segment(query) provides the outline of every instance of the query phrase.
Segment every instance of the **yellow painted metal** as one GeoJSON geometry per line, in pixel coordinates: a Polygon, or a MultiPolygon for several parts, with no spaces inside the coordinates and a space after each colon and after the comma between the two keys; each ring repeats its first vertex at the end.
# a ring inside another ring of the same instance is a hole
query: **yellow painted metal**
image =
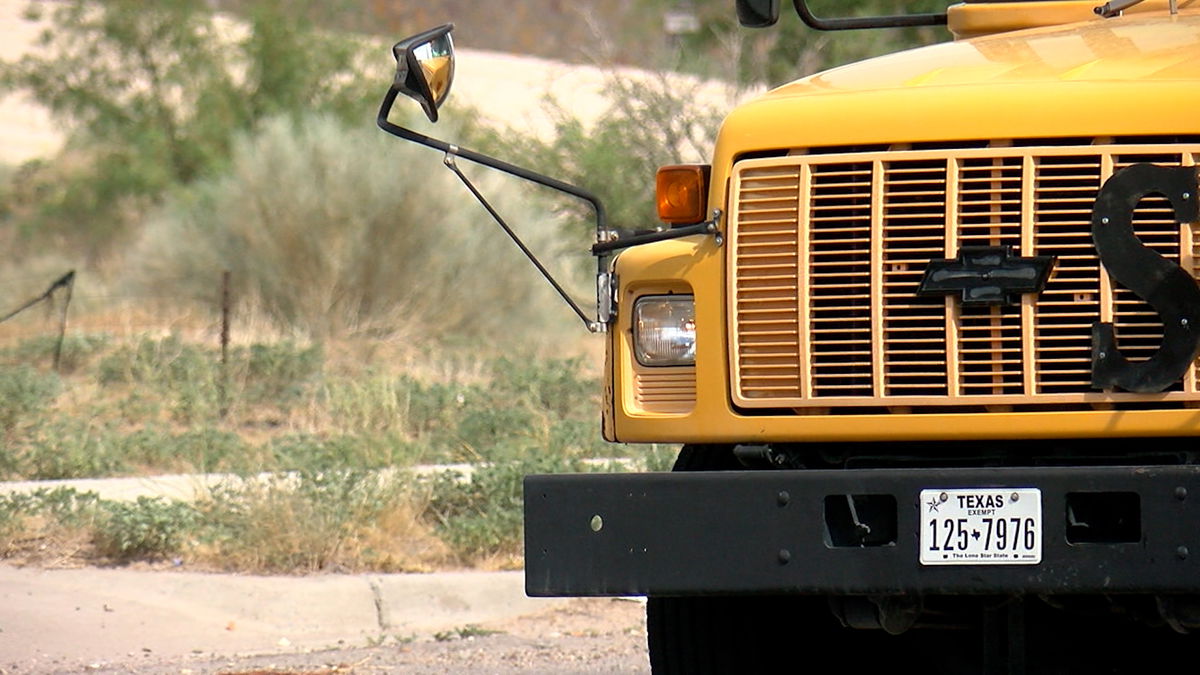
{"type": "MultiPolygon", "coordinates": [[[[954,5],[948,8],[948,28],[958,39],[1047,26],[1056,26],[1085,21],[1109,21],[1095,14],[1094,8],[1103,4],[1103,0],[1040,0],[1036,2],[971,2],[954,5]]],[[[1166,14],[1169,10],[1169,0],[1147,0],[1125,10],[1125,15],[1152,14],[1166,14]]]]}
{"type": "MultiPolygon", "coordinates": [[[[810,150],[833,146],[894,146],[917,143],[1036,138],[1200,134],[1200,13],[1182,2],[1180,14],[1170,18],[1155,0],[1124,17],[1028,30],[937,45],[840,68],[791,83],[735,110],[723,125],[713,157],[709,208],[727,208],[727,190],[733,161],[747,153],[810,150]]],[[[725,251],[712,237],[698,236],[632,248],[622,253],[615,264],[620,283],[618,319],[609,335],[609,371],[606,375],[606,437],[630,442],[868,441],[1200,435],[1200,409],[1049,412],[1003,412],[939,414],[806,414],[762,412],[753,416],[738,415],[731,405],[727,340],[725,251]],[[639,410],[634,399],[634,371],[628,310],[639,294],[694,292],[697,318],[696,402],[689,413],[653,413],[639,410]]],[[[978,30],[991,6],[953,9],[952,24],[964,33],[978,30]]],[[[1079,11],[1078,2],[1048,3],[1068,20],[1079,11]]],[[[1028,9],[1032,3],[1010,3],[1008,8],[1028,9]]]]}
{"type": "Polygon", "coordinates": [[[723,191],[719,167],[728,167],[737,155],[783,149],[963,140],[1136,135],[1198,132],[1200,123],[1200,12],[1185,10],[1175,17],[1137,15],[1064,27],[1044,28],[931,46],[838,68],[790,83],[734,110],[721,129],[713,161],[713,193],[723,191]]]}
{"type": "Polygon", "coordinates": [[[1200,410],[989,413],[940,414],[816,415],[773,414],[746,416],[737,414],[730,404],[723,297],[723,252],[710,237],[694,237],[648,245],[625,251],[616,263],[622,284],[620,303],[629,308],[637,295],[692,291],[695,295],[697,320],[697,398],[695,408],[688,414],[640,413],[633,402],[632,330],[628,312],[622,311],[610,335],[609,345],[613,361],[614,439],[629,442],[878,441],[1031,438],[1130,437],[1200,435],[1200,410]]]}
{"type": "MultiPolygon", "coordinates": [[[[1097,391],[1091,387],[1089,342],[1094,322],[1115,323],[1117,334],[1146,336],[1140,344],[1123,343],[1122,354],[1136,361],[1151,357],[1163,335],[1152,309],[1127,291],[1109,287],[1091,240],[1089,221],[1095,190],[1116,170],[1149,157],[1161,165],[1193,165],[1200,152],[1200,142],[1122,144],[1104,138],[1064,145],[904,150],[795,155],[744,160],[735,166],[728,212],[730,333],[733,397],[738,407],[755,408],[1060,404],[1146,403],[1146,394],[1097,391]],[[1007,246],[1025,256],[1065,256],[1037,297],[1026,295],[1026,306],[960,308],[959,301],[918,297],[917,287],[930,260],[957,257],[960,246],[1007,246]],[[801,353],[797,346],[802,335],[821,353],[801,353]],[[869,298],[870,314],[855,307],[869,298]],[[812,236],[797,235],[804,224],[812,236]]],[[[1190,246],[1191,227],[1179,228],[1165,204],[1146,201],[1136,220],[1137,237],[1156,243],[1158,253],[1176,261],[1190,246]]],[[[1200,401],[1200,391],[1174,388],[1152,399],[1161,402],[1200,401]]]]}
{"type": "Polygon", "coordinates": [[[1016,5],[1011,2],[976,2],[953,5],[947,9],[948,28],[956,38],[965,38],[1046,26],[1055,26],[1085,21],[1098,21],[1105,20],[1094,13],[1093,8],[1104,2],[1100,0],[1047,0],[1016,5]]]}

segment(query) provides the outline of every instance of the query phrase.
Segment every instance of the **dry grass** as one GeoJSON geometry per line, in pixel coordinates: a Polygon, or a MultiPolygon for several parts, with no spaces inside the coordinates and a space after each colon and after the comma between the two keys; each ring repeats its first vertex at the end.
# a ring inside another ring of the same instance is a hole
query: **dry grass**
{"type": "Polygon", "coordinates": [[[405,572],[428,571],[444,565],[448,558],[446,547],[422,521],[423,498],[408,487],[371,494],[369,490],[358,496],[338,495],[326,502],[302,486],[262,485],[245,488],[234,495],[216,495],[197,506],[223,522],[220,539],[193,542],[187,552],[187,563],[205,568],[241,571],[250,570],[272,573],[349,572],[405,572]]]}

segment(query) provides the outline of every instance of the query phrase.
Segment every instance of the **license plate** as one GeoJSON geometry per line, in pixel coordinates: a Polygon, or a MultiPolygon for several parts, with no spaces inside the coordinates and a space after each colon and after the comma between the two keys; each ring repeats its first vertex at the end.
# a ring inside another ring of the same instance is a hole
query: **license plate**
{"type": "Polygon", "coordinates": [[[925,565],[990,565],[1039,564],[1042,557],[1042,520],[1040,490],[1035,488],[967,488],[963,489],[926,489],[921,491],[920,564],[925,565]]]}

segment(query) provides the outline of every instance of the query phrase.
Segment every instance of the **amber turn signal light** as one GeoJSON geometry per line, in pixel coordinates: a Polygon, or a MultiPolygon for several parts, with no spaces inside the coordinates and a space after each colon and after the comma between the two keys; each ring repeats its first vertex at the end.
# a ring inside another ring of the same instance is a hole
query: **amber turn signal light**
{"type": "Polygon", "coordinates": [[[685,225],[703,222],[706,216],[707,194],[710,169],[709,165],[674,165],[659,168],[656,175],[656,198],[658,217],[664,222],[671,225],[685,225]]]}

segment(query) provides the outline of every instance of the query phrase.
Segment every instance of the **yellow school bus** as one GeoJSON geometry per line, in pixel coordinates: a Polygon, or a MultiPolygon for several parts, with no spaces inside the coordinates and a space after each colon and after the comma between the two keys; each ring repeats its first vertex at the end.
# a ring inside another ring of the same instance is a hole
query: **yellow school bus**
{"type": "Polygon", "coordinates": [[[419,99],[435,118],[437,98],[420,76],[421,52],[452,57],[448,25],[397,44],[398,75],[378,119],[385,131],[441,150],[453,170],[458,159],[480,162],[585,199],[596,207],[597,307],[575,312],[607,341],[602,433],[609,441],[684,445],[671,473],[530,476],[525,493],[527,592],[539,596],[646,596],[650,658],[655,673],[800,671],[962,673],[1148,672],[1190,662],[1200,629],[1200,312],[1197,160],[1200,156],[1200,8],[1176,0],[1030,0],[965,2],[938,14],[821,19],[801,0],[783,17],[778,0],[738,0],[733,7],[744,25],[767,30],[779,20],[803,20],[815,30],[879,30],[912,25],[945,25],[950,41],[839,67],[786,84],[734,109],[724,121],[709,165],[663,167],[654,181],[664,229],[644,235],[610,231],[600,202],[585,190],[390,124],[386,116],[398,92],[419,99]]]}

